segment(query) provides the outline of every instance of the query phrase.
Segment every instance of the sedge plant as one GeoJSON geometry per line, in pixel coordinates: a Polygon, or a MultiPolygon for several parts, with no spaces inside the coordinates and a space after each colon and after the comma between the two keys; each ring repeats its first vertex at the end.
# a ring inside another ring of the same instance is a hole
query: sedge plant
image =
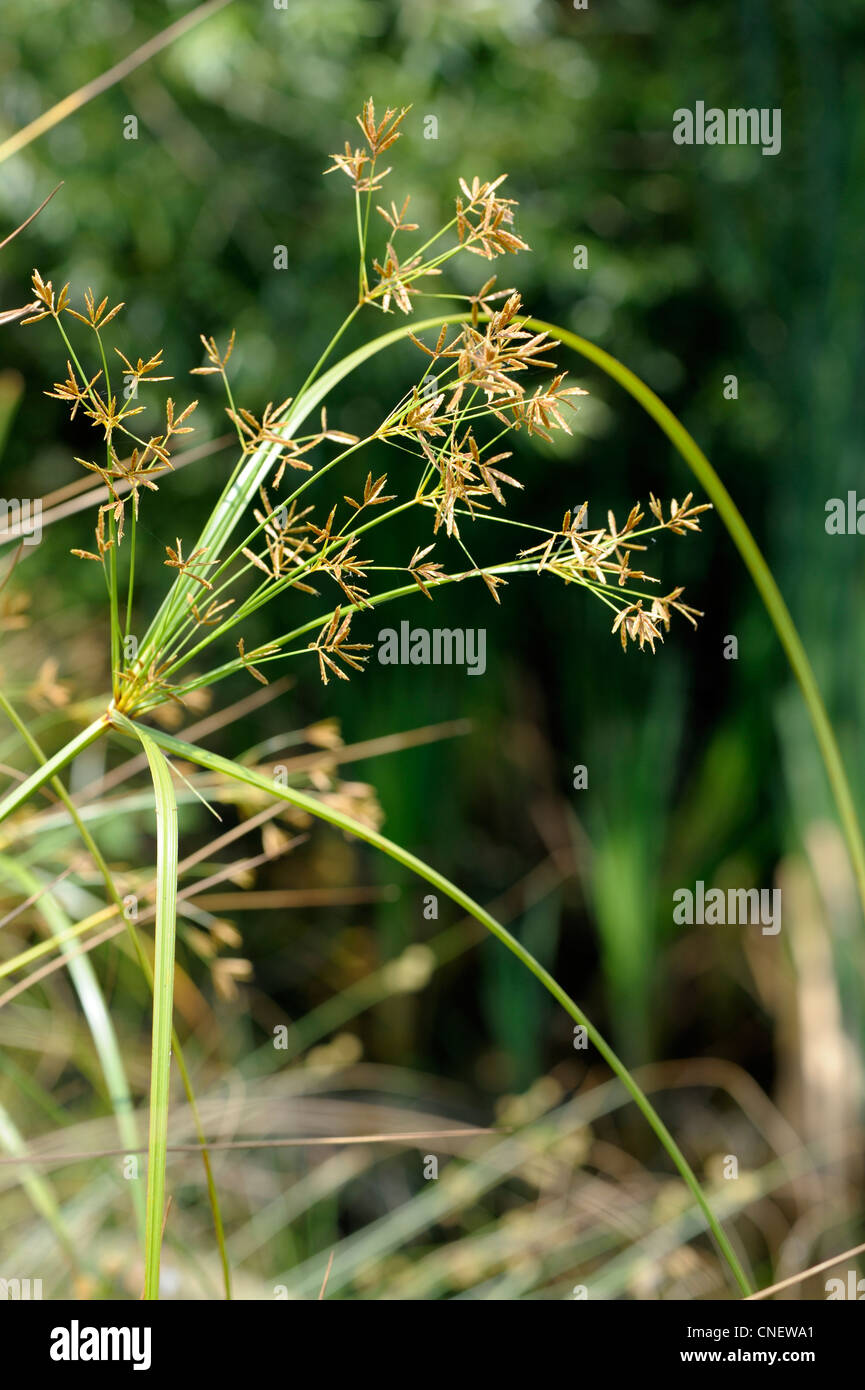
{"type": "MultiPolygon", "coordinates": [[[[200,535],[192,542],[179,537],[156,558],[138,519],[170,474],[177,444],[192,431],[196,401],[162,400],[155,429],[146,393],[168,379],[161,353],[129,354],[111,342],[122,306],[86,290],[81,305],[34,271],[32,311],[23,323],[51,320],[60,337],[65,373],[48,394],[90,425],[95,446],[76,461],[105,486],[92,543],[73,552],[79,563],[99,565],[105,580],[111,689],[98,716],[49,758],[29,736],[8,700],[2,702],[40,765],[0,802],[1,823],[49,783],[58,790],[102,873],[106,894],[118,914],[123,905],[91,831],[82,822],[58,775],[86,746],[110,736],[138,744],[151,773],[158,831],[153,966],[130,923],[138,958],[153,991],[144,1297],[158,1298],[172,1058],[179,1065],[189,1101],[195,1103],[172,1019],[179,835],[174,773],[183,762],[261,792],[361,839],[434,886],[503,942],[586,1033],[647,1120],[686,1183],[743,1295],[751,1292],[742,1265],[685,1157],[640,1086],[566,990],[503,925],[443,874],[382,834],[370,817],[309,777],[283,783],[165,731],[166,710],[195,708],[203,693],[241,672],[262,685],[287,664],[312,666],[324,684],[361,675],[372,646],[365,640],[370,612],[411,597],[429,603],[444,585],[467,584],[480,601],[501,603],[506,585],[528,573],[581,590],[599,603],[622,647],[654,652],[675,618],[696,626],[700,612],[684,602],[681,585],[663,591],[639,559],[656,537],[694,534],[711,503],[656,499],[590,528],[586,502],[543,528],[520,519],[518,498],[523,486],[508,446],[517,432],[545,440],[564,430],[581,394],[549,356],[564,332],[529,318],[517,292],[485,274],[475,295],[444,295],[429,288],[457,255],[489,262],[528,250],[515,225],[516,202],[502,193],[505,178],[460,180],[453,215],[429,237],[410,219],[409,201],[384,201],[385,155],[399,140],[406,111],[388,108],[379,120],[370,99],[357,119],[363,142],[334,155],[328,172],[346,178],[352,192],[358,244],[357,280],[344,318],[293,397],[253,410],[235,401],[232,379],[233,336],[203,336],[204,362],[194,373],[218,381],[237,443],[235,463],[200,535]],[[414,383],[363,436],[330,423],[325,399],[373,354],[398,343],[412,348],[418,364],[414,383]],[[136,573],[157,558],[169,571],[164,599],[139,636],[136,573]],[[334,362],[337,346],[354,319],[399,312],[406,321],[334,362]],[[403,565],[385,564],[376,557],[379,528],[387,526],[406,547],[403,565]],[[371,454],[364,484],[351,495],[340,487],[340,465],[371,454]],[[455,299],[457,311],[414,319],[416,303],[426,297],[455,299]],[[266,608],[272,616],[268,641],[248,646],[248,627],[266,608]],[[501,545],[491,559],[478,558],[484,533],[501,545]],[[419,544],[408,541],[410,514],[427,532],[419,544]]],[[[217,1194],[208,1168],[208,1186],[229,1289],[217,1194]]]]}

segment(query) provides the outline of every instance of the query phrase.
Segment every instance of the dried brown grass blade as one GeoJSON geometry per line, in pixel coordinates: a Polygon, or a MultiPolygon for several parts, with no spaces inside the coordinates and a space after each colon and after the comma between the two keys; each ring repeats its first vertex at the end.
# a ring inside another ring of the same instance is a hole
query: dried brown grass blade
{"type": "MultiPolygon", "coordinates": [[[[41,498],[42,508],[40,523],[43,531],[49,526],[88,509],[105,503],[109,497],[108,488],[103,485],[93,486],[89,476],[85,476],[41,498]]],[[[231,435],[226,435],[173,456],[172,463],[174,471],[217,452],[231,442],[231,435]]],[[[20,523],[19,527],[0,532],[0,545],[16,540],[22,535],[20,523]]],[[[130,490],[130,483],[117,479],[114,483],[114,493],[118,496],[125,496],[130,490]]]]}
{"type": "MultiPolygon", "coordinates": [[[[37,208],[11,233],[0,243],[0,251],[7,245],[36,218],[63,185],[62,179],[37,208]]],[[[27,313],[27,308],[8,313],[0,316],[0,321],[6,321],[10,318],[27,313]]]]}
{"type": "Polygon", "coordinates": [[[865,1252],[865,1242],[840,1254],[796,1274],[767,1288],[750,1295],[745,1301],[758,1301],[803,1281],[808,1278],[835,1266],[847,1259],[857,1256],[865,1252]]]}
{"type": "Polygon", "coordinates": [[[208,0],[146,42],[124,59],[50,108],[0,145],[0,163],[14,155],[96,97],[102,94],[193,28],[225,7],[232,0],[208,0]]]}

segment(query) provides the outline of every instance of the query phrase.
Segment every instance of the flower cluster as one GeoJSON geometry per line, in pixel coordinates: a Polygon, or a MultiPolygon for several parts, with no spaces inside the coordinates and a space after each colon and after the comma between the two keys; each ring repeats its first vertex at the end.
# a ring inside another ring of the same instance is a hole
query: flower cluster
{"type": "MultiPolygon", "coordinates": [[[[487,260],[528,250],[515,225],[517,202],[501,193],[505,178],[459,180],[453,215],[416,249],[397,252],[396,242],[421,231],[409,217],[409,199],[372,204],[390,172],[379,160],[400,138],[408,109],[388,108],[379,120],[371,98],[357,118],[364,144],[333,155],[328,171],[346,174],[354,193],[358,234],[358,299],[297,395],[255,411],[236,404],[228,374],[236,340],[232,331],[222,350],[213,336],[202,336],[205,360],[193,373],[221,379],[240,454],[213,519],[194,546],[166,545],[164,565],[175,572],[174,584],[134,656],[125,659],[116,640],[115,699],[120,710],[141,712],[188,699],[215,681],[240,670],[265,683],[270,662],[314,653],[323,682],[361,670],[370,647],[351,638],[353,617],[394,598],[419,592],[430,600],[439,585],[480,578],[497,604],[506,575],[536,571],[585,588],[613,612],[612,632],[653,652],[677,613],[693,625],[700,614],[682,601],[682,587],[653,595],[657,580],[632,563],[655,533],[697,532],[706,504],[649,501],[650,520],[636,504],[620,528],[611,512],[603,528],[587,529],[587,503],[549,530],[501,513],[525,488],[509,437],[523,433],[549,443],[556,431],[571,432],[569,417],[584,392],[554,362],[555,339],[527,316],[517,290],[499,288],[494,274],[473,294],[449,296],[465,305],[461,323],[441,326],[429,342],[423,330],[404,332],[424,356],[423,374],[366,436],[331,426],[323,409],[318,430],[302,435],[297,428],[310,415],[309,392],[343,330],[362,309],[413,314],[427,277],[440,276],[449,260],[466,252],[487,260]],[[239,627],[265,605],[289,592],[301,602],[320,599],[330,590],[329,606],[249,651],[239,627]],[[379,564],[370,545],[376,527],[432,513],[430,544],[415,536],[406,565],[379,564]],[[397,451],[396,471],[367,467],[365,482],[322,505],[304,497],[337,467],[353,468],[356,453],[397,451]],[[497,522],[527,530],[530,543],[494,563],[479,563],[468,548],[481,522],[497,522]],[[212,644],[231,633],[236,655],[220,665],[207,665],[212,644]],[[372,205],[385,227],[385,244],[379,255],[368,256],[372,205]],[[240,543],[227,544],[248,506],[252,515],[240,543]],[[434,553],[440,544],[457,553],[457,565],[434,553]],[[300,475],[285,492],[286,470],[300,475]],[[393,588],[394,569],[406,581],[393,588]]],[[[106,566],[111,592],[129,497],[137,519],[140,492],[158,490],[154,478],[170,468],[176,438],[187,432],[195,401],[178,413],[169,397],[161,431],[139,437],[132,422],[139,413],[138,388],[164,380],[162,354],[121,358],[126,389],[121,399],[112,392],[101,333],[121,309],[86,292],[83,314],[70,307],[68,285],[58,292],[36,272],[32,284],[38,310],[28,321],[54,317],[67,347],[67,377],[49,393],[102,432],[105,461],[78,460],[97,475],[108,493],[97,514],[96,551],[75,551],[106,566]],[[96,335],[101,367],[85,373],[62,322],[70,314],[96,335]],[[121,435],[134,446],[124,458],[121,435]]]]}

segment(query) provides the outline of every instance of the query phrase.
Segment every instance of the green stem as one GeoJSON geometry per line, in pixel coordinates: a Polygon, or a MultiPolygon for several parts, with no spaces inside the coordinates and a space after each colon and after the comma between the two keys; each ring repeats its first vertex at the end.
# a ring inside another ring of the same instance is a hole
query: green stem
{"type": "MultiPolygon", "coordinates": [[[[119,584],[117,559],[118,545],[118,530],[113,510],[109,514],[109,538],[111,543],[109,553],[109,586],[111,637],[112,687],[114,699],[118,698],[120,691],[119,677],[123,662],[121,646],[121,633],[119,611],[119,584]]],[[[94,328],[102,363],[105,385],[106,399],[109,409],[111,405],[111,385],[106,355],[100,333],[94,328]]],[[[110,475],[112,468],[112,442],[110,430],[106,430],[106,472],[110,475]]]]}
{"type": "Polygon", "coordinates": [[[757,588],[801,690],[829,780],[856,879],[862,913],[865,918],[865,846],[851,790],[839,748],[808,656],[776,581],[747,524],[709,460],[675,415],[639,377],[607,352],[574,333],[541,320],[529,318],[524,321],[529,329],[547,332],[602,369],[636,399],[670,439],[704,489],[722,519],[757,588]]]}
{"type": "Polygon", "coordinates": [[[137,728],[137,733],[147,758],[153,780],[157,826],[157,885],[151,1073],[145,1252],[145,1276],[144,1299],[158,1300],[161,1247],[165,1207],[165,1192],[175,958],[178,846],[177,808],[168,762],[147,732],[137,728]]]}
{"type": "Polygon", "coordinates": [[[107,712],[95,720],[50,758],[24,781],[14,787],[0,803],[0,823],[29,800],[31,796],[43,786],[54,778],[57,773],[87,747],[106,733],[109,722],[107,712]]]}
{"type": "MultiPolygon", "coordinates": [[[[213,1175],[211,1160],[194,1090],[178,1034],[172,1030],[172,1046],[200,1145],[208,1196],[222,1268],[226,1299],[232,1298],[231,1276],[220,1205],[213,1175]]],[[[125,906],[115,884],[109,867],[97,844],[61,781],[55,777],[50,782],[65,806],[102,877],[108,893],[125,923],[138,962],[152,996],[154,991],[154,974],[135,925],[126,915],[125,906]]],[[[43,767],[48,764],[43,751],[5,696],[0,691],[0,705],[43,767]]],[[[107,732],[107,724],[102,725],[102,732],[107,732]]],[[[136,1147],[137,1138],[129,1147],[136,1147]]]]}
{"type": "Polygon", "coordinates": [[[128,639],[131,628],[133,598],[135,574],[137,519],[137,515],[135,503],[135,496],[133,496],[133,502],[131,519],[130,562],[128,582],[126,615],[124,635],[128,639]]]}
{"type": "Polygon", "coordinates": [[[514,936],[478,903],[435,869],[378,832],[336,809],[296,789],[279,785],[247,768],[153,729],[144,731],[141,726],[123,719],[121,729],[131,725],[136,733],[153,741],[163,750],[281,799],[372,845],[431,884],[472,916],[503,943],[544,986],[575,1022],[585,1029],[588,1037],[622,1083],[654,1131],[700,1207],[743,1294],[748,1295],[751,1290],[741,1265],[722,1227],[715,1217],[693,1171],[667,1128],[626,1067],[579,1007],[554,978],[514,936]]]}
{"type": "MultiPolygon", "coordinates": [[[[138,1147],[137,1125],[132,1110],[132,1098],[112,1023],[90,961],[86,956],[73,956],[69,961],[69,967],[82,1001],[110,1090],[110,1098],[117,1117],[122,1141],[132,1152],[138,1147]]],[[[115,893],[108,866],[59,777],[51,778],[51,787],[63,802],[76,824],[80,834],[110,891],[115,893]]],[[[38,761],[44,765],[46,760],[40,746],[5,695],[0,690],[0,706],[38,761]]],[[[40,887],[39,881],[22,865],[11,860],[11,869],[27,887],[29,893],[40,887]]],[[[64,928],[56,921],[60,909],[54,908],[43,913],[52,932],[56,937],[64,928]]],[[[144,1209],[136,1186],[133,1190],[136,1212],[143,1233],[144,1209]]],[[[122,914],[123,904],[117,896],[117,904],[122,914]]]]}

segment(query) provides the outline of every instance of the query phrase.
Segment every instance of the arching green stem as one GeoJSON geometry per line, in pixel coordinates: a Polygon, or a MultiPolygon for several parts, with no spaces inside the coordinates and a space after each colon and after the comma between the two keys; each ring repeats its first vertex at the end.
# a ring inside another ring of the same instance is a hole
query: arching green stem
{"type": "Polygon", "coordinates": [[[855,875],[862,913],[865,919],[865,845],[852,793],[838,745],[807,653],[773,574],[745,521],[721,479],[699,446],[674,414],[638,376],[603,349],[562,327],[529,317],[525,324],[534,331],[545,331],[602,369],[638,401],[673,443],[709,497],[725,525],[758,590],[802,693],[825,767],[855,875]]]}
{"type": "Polygon", "coordinates": [[[578,1025],[584,1028],[589,1039],[620,1080],[652,1128],[700,1206],[741,1291],[747,1296],[750,1292],[748,1280],[724,1231],[714,1214],[693,1171],[667,1128],[626,1067],[579,1007],[554,978],[513,935],[477,902],[443,875],[413,854],[373,829],[310,795],[293,788],[278,785],[252,770],[154,729],[146,729],[119,715],[117,721],[118,729],[148,739],[165,753],[172,754],[276,797],[368,843],[427,881],[472,916],[503,943],[542,984],[578,1025]]]}

